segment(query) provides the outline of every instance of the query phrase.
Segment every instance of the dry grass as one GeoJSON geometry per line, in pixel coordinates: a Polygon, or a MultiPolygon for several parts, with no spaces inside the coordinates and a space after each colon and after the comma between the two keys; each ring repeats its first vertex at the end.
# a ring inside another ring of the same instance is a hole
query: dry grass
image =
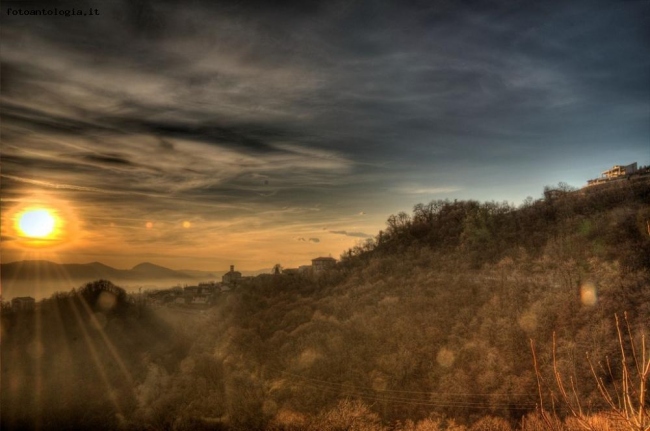
{"type": "Polygon", "coordinates": [[[305,429],[316,431],[381,431],[386,429],[381,423],[379,416],[370,410],[366,405],[359,401],[342,400],[332,409],[318,416],[315,420],[311,421],[305,429]]]}

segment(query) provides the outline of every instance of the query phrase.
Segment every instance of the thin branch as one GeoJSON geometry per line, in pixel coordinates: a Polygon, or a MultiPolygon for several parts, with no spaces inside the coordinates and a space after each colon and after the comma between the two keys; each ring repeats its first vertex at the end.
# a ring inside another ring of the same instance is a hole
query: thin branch
{"type": "Polygon", "coordinates": [[[540,408],[543,412],[543,403],[542,390],[541,385],[540,374],[535,351],[533,339],[530,339],[531,351],[532,351],[533,359],[533,363],[536,376],[540,403],[540,408]]]}
{"type": "Polygon", "coordinates": [[[641,369],[642,365],[640,365],[637,356],[635,343],[632,335],[630,326],[627,315],[627,312],[624,312],[624,319],[626,324],[628,336],[629,338],[632,352],[634,363],[638,373],[639,377],[642,375],[641,369]]]}

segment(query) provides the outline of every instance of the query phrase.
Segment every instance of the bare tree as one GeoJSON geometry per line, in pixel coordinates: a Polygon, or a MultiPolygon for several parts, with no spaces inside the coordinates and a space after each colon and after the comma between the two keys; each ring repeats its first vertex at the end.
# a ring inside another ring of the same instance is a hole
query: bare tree
{"type": "MultiPolygon", "coordinates": [[[[607,371],[614,387],[608,387],[600,375],[588,354],[587,360],[593,377],[602,398],[611,410],[605,414],[626,429],[633,431],[650,431],[650,411],[648,405],[647,388],[650,375],[650,349],[646,345],[644,332],[640,337],[640,349],[633,336],[626,313],[624,316],[625,323],[624,329],[616,314],[616,325],[620,350],[621,375],[618,379],[614,377],[609,359],[600,368],[607,371]],[[631,351],[631,357],[626,351],[631,351]]],[[[559,396],[559,400],[569,411],[571,416],[576,419],[577,423],[586,430],[597,431],[596,425],[583,410],[574,378],[570,376],[568,387],[557,366],[555,334],[553,340],[553,373],[559,396]]],[[[541,378],[533,341],[531,339],[531,345],[535,370],[537,378],[540,401],[540,414],[547,428],[553,430],[559,429],[558,420],[544,409],[541,378]]]]}

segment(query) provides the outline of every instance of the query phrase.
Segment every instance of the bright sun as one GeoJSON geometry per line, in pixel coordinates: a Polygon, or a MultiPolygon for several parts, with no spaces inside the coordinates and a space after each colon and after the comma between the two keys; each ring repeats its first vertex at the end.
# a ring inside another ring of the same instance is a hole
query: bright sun
{"type": "Polygon", "coordinates": [[[21,232],[25,235],[32,238],[44,238],[51,234],[54,230],[56,225],[56,219],[50,211],[46,209],[33,209],[27,211],[20,215],[18,226],[21,232]]]}

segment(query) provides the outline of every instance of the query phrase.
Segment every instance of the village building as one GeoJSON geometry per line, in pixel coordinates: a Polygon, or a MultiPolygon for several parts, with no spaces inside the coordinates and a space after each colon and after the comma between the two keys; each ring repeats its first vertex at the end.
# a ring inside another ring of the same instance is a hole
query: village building
{"type": "Polygon", "coordinates": [[[13,311],[30,311],[35,309],[35,299],[31,297],[17,297],[12,299],[11,306],[13,311]]]}
{"type": "Polygon", "coordinates": [[[298,267],[298,272],[301,274],[308,274],[310,273],[312,269],[311,265],[302,265],[298,267]]]}
{"type": "Polygon", "coordinates": [[[148,304],[157,306],[165,304],[167,302],[172,301],[172,296],[168,291],[163,291],[157,290],[159,291],[150,291],[145,293],[145,299],[148,304]]]}
{"type": "Polygon", "coordinates": [[[282,269],[282,274],[287,275],[295,275],[299,274],[299,269],[297,268],[284,268],[286,269],[282,269]]]}
{"type": "Polygon", "coordinates": [[[185,295],[195,296],[200,295],[208,295],[218,291],[218,285],[213,282],[202,282],[195,286],[185,286],[183,290],[185,295]]]}
{"type": "Polygon", "coordinates": [[[186,304],[203,305],[210,305],[215,299],[215,295],[221,292],[218,284],[214,282],[202,282],[195,286],[185,286],[183,295],[186,304]]]}
{"type": "Polygon", "coordinates": [[[184,294],[189,296],[193,296],[197,295],[201,293],[201,288],[198,286],[185,286],[184,289],[184,294]]]}
{"type": "Polygon", "coordinates": [[[329,269],[332,269],[336,267],[336,259],[329,257],[319,257],[312,260],[312,268],[314,273],[317,273],[325,271],[329,269]]]}
{"type": "Polygon", "coordinates": [[[212,292],[218,290],[218,283],[212,281],[210,282],[200,282],[198,285],[202,292],[212,292]]]}
{"type": "Polygon", "coordinates": [[[204,295],[200,296],[195,296],[191,298],[191,304],[198,305],[209,305],[210,303],[210,296],[204,295]]]}
{"type": "Polygon", "coordinates": [[[236,286],[242,279],[242,274],[239,272],[234,270],[234,265],[230,265],[230,271],[223,275],[222,278],[222,283],[227,285],[230,286],[236,286]]]}

